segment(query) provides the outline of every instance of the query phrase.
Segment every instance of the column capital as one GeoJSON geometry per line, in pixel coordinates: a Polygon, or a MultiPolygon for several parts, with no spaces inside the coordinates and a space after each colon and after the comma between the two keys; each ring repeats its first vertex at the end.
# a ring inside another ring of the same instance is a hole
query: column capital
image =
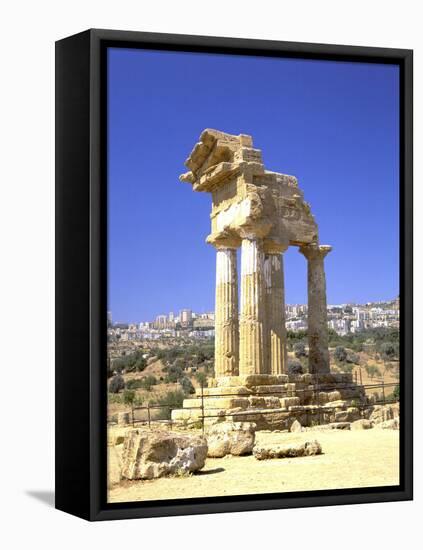
{"type": "Polygon", "coordinates": [[[272,254],[279,255],[283,253],[288,249],[289,245],[289,243],[282,243],[268,240],[264,240],[264,250],[265,254],[272,254]]]}
{"type": "Polygon", "coordinates": [[[303,245],[299,247],[299,252],[303,254],[309,261],[311,260],[324,259],[326,256],[333,248],[329,245],[319,245],[316,243],[311,243],[309,244],[303,245]]]}
{"type": "Polygon", "coordinates": [[[206,240],[207,243],[213,245],[217,250],[222,249],[238,249],[241,245],[241,239],[235,235],[231,235],[217,236],[209,235],[206,240]]]}

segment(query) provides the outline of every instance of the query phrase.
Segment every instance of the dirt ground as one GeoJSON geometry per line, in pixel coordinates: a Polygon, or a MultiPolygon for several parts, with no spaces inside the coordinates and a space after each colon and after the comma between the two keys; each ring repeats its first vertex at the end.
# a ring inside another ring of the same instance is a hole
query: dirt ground
{"type": "Polygon", "coordinates": [[[256,437],[257,443],[281,443],[317,439],[322,446],[323,454],[316,456],[286,459],[278,459],[259,461],[252,456],[239,457],[209,458],[202,470],[193,475],[185,477],[162,478],[149,481],[123,481],[109,490],[109,502],[123,502],[196,497],[221,496],[264,493],[395,485],[399,484],[399,432],[394,430],[372,429],[355,431],[341,430],[303,432],[298,434],[257,432],[256,437]]]}

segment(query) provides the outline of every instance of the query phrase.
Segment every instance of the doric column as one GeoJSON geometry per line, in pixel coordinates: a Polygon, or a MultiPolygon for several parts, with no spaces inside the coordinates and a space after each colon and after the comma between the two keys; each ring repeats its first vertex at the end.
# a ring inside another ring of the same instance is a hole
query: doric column
{"type": "Polygon", "coordinates": [[[281,374],[287,371],[286,329],[285,322],[285,308],[284,275],[282,249],[280,250],[273,250],[267,253],[265,259],[265,284],[266,306],[266,334],[268,354],[267,360],[267,371],[271,374],[281,374]]]}
{"type": "Polygon", "coordinates": [[[309,372],[315,374],[330,372],[328,344],[327,308],[326,289],[326,281],[323,261],[326,255],[331,251],[332,247],[324,245],[311,244],[300,247],[300,252],[308,259],[308,332],[309,354],[309,372]]]}
{"type": "Polygon", "coordinates": [[[239,371],[240,375],[259,374],[265,373],[265,359],[266,355],[265,344],[265,324],[266,320],[264,286],[264,253],[262,239],[243,238],[241,248],[242,252],[241,261],[241,301],[240,324],[240,354],[239,371]]]}
{"type": "Polygon", "coordinates": [[[216,268],[216,290],[215,313],[215,377],[230,376],[238,375],[239,351],[238,294],[237,262],[236,253],[236,249],[227,247],[217,247],[216,268]]]}

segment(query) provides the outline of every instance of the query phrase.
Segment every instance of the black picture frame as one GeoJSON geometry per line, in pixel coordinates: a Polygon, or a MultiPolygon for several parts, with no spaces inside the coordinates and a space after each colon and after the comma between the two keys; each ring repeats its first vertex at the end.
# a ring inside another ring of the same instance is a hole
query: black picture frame
{"type": "Polygon", "coordinates": [[[412,50],[270,41],[91,29],[56,42],[56,435],[56,508],[88,520],[100,520],[317,506],[408,500],[412,499],[412,436],[413,426],[412,381],[413,320],[412,261],[412,193],[413,139],[412,119],[413,55],[412,50]],[[107,268],[107,185],[106,49],[110,46],[182,51],[397,64],[400,69],[400,322],[401,413],[400,446],[400,486],[390,487],[223,497],[191,498],[178,500],[107,504],[106,499],[106,366],[107,268]]]}

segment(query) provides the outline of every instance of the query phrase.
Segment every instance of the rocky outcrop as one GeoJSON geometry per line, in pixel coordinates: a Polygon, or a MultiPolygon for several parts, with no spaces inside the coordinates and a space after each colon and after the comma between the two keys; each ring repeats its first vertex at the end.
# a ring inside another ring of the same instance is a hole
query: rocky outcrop
{"type": "Polygon", "coordinates": [[[257,460],[262,460],[280,458],[287,458],[317,455],[322,453],[322,449],[320,443],[316,440],[301,443],[291,444],[281,444],[273,445],[269,444],[265,445],[258,445],[253,448],[253,454],[257,460]]]}
{"type": "Polygon", "coordinates": [[[223,422],[211,426],[207,432],[208,456],[216,458],[225,456],[229,454],[237,456],[251,453],[254,445],[256,425],[251,422],[223,422]]]}
{"type": "Polygon", "coordinates": [[[122,457],[122,477],[129,480],[140,479],[153,479],[172,474],[194,472],[201,469],[204,465],[207,454],[207,442],[202,436],[184,435],[172,432],[154,432],[135,429],[128,432],[124,441],[122,457]]]}

